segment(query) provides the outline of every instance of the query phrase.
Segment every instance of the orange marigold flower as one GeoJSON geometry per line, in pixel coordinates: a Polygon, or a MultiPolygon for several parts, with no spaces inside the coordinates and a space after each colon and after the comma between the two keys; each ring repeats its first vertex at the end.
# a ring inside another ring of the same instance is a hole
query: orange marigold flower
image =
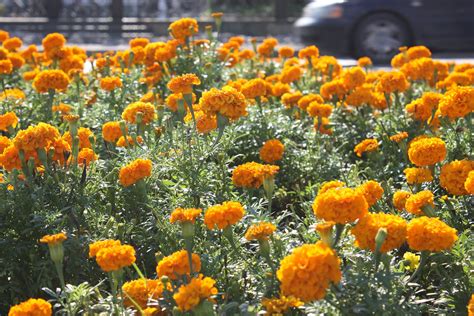
{"type": "Polygon", "coordinates": [[[49,33],[42,41],[42,45],[45,51],[51,51],[53,50],[62,48],[66,43],[66,39],[65,38],[62,34],[58,33],[49,33]]]}
{"type": "Polygon", "coordinates": [[[119,270],[125,267],[130,266],[136,261],[135,250],[132,246],[128,245],[117,245],[115,246],[107,247],[103,248],[97,252],[96,257],[96,262],[104,272],[110,272],[119,270]]]}
{"type": "Polygon", "coordinates": [[[6,60],[0,60],[0,75],[6,75],[12,73],[13,69],[13,65],[11,61],[8,59],[4,59],[6,60]]]}
{"type": "Polygon", "coordinates": [[[351,229],[351,233],[355,236],[356,240],[355,242],[356,246],[362,249],[369,249],[374,252],[376,245],[375,238],[380,228],[385,228],[387,231],[387,235],[385,240],[382,244],[380,251],[384,253],[400,247],[405,242],[406,238],[407,224],[404,219],[396,215],[381,213],[369,213],[358,221],[354,228],[351,229]]]}
{"type": "Polygon", "coordinates": [[[120,78],[116,77],[103,77],[100,82],[100,86],[103,90],[110,91],[117,89],[122,87],[122,82],[120,78]]]}
{"type": "Polygon", "coordinates": [[[318,58],[313,57],[311,60],[312,60],[312,66],[322,74],[326,76],[329,76],[331,73],[333,78],[337,76],[341,73],[342,69],[342,67],[338,62],[336,58],[332,56],[321,56],[318,58]]]}
{"type": "Polygon", "coordinates": [[[294,49],[292,47],[286,46],[282,46],[279,50],[278,52],[280,57],[285,58],[290,58],[294,56],[294,49]]]}
{"type": "Polygon", "coordinates": [[[406,191],[400,190],[395,192],[392,199],[392,203],[396,209],[400,211],[404,209],[405,209],[406,202],[407,200],[411,195],[411,193],[406,191]]]}
{"type": "Polygon", "coordinates": [[[188,94],[192,93],[192,86],[195,85],[200,85],[201,83],[200,79],[194,74],[186,74],[172,78],[168,83],[167,86],[173,93],[179,93],[188,94]]]}
{"type": "Polygon", "coordinates": [[[250,241],[253,240],[268,240],[269,236],[272,235],[275,230],[276,230],[276,226],[271,223],[267,222],[260,222],[249,227],[249,228],[245,234],[245,238],[250,241]]]}
{"type": "Polygon", "coordinates": [[[124,305],[128,307],[136,307],[136,305],[143,309],[147,307],[149,300],[157,300],[162,297],[164,286],[160,280],[144,279],[138,279],[123,283],[122,289],[124,298],[124,305]]]}
{"type": "Polygon", "coordinates": [[[233,171],[232,176],[232,180],[235,186],[239,187],[250,188],[258,188],[262,185],[265,178],[269,178],[274,176],[278,172],[279,168],[278,166],[270,165],[264,165],[254,162],[250,162],[237,166],[233,171]]]}
{"type": "Polygon", "coordinates": [[[14,53],[10,53],[8,56],[8,58],[11,62],[14,69],[18,69],[22,67],[25,63],[25,61],[23,57],[21,57],[21,55],[14,53]]]}
{"type": "Polygon", "coordinates": [[[9,127],[16,128],[17,125],[19,120],[15,113],[13,112],[7,112],[4,114],[0,115],[0,130],[3,131],[8,132],[9,127]]]}
{"type": "Polygon", "coordinates": [[[196,220],[200,215],[202,213],[202,209],[192,208],[186,208],[188,209],[181,208],[177,208],[171,213],[170,222],[173,223],[177,223],[175,222],[182,223],[189,222],[194,224],[196,220]]]}
{"type": "Polygon", "coordinates": [[[458,160],[452,161],[446,164],[441,167],[440,178],[440,185],[451,194],[456,195],[465,195],[469,193],[466,189],[464,185],[468,176],[470,172],[474,170],[474,161],[465,159],[466,160],[458,160]]]}
{"type": "Polygon", "coordinates": [[[347,90],[351,90],[365,83],[365,77],[366,75],[364,71],[361,67],[351,67],[343,72],[342,74],[342,78],[344,86],[347,90]]]}
{"type": "Polygon", "coordinates": [[[318,194],[322,194],[332,189],[343,187],[345,186],[345,183],[337,180],[333,180],[333,181],[324,182],[318,191],[318,194]]]}
{"type": "Polygon", "coordinates": [[[20,49],[23,44],[22,40],[20,38],[16,37],[11,37],[13,38],[9,38],[3,41],[3,47],[8,50],[13,52],[18,50],[19,49],[20,49]]]}
{"type": "Polygon", "coordinates": [[[338,187],[340,188],[334,188],[318,194],[312,206],[314,212],[317,217],[329,221],[333,221],[337,223],[344,224],[355,221],[355,220],[364,216],[368,211],[368,204],[362,192],[361,191],[348,188],[338,187]]]}
{"type": "Polygon", "coordinates": [[[408,155],[409,158],[412,163],[420,167],[433,165],[444,160],[446,156],[446,145],[442,139],[434,137],[425,137],[423,138],[415,139],[409,144],[408,155]]]}
{"type": "Polygon", "coordinates": [[[319,50],[316,46],[312,45],[313,46],[308,46],[303,48],[298,52],[298,56],[300,59],[311,58],[317,58],[319,55],[319,50]]]}
{"type": "Polygon", "coordinates": [[[281,74],[280,81],[283,83],[290,83],[299,80],[302,74],[302,69],[298,66],[292,66],[290,67],[285,67],[282,72],[281,74]]]}
{"type": "Polygon", "coordinates": [[[430,169],[422,168],[405,168],[404,171],[406,178],[408,184],[420,184],[424,182],[429,182],[433,181],[433,177],[432,173],[430,169]]]}
{"type": "Polygon", "coordinates": [[[424,190],[412,195],[408,197],[405,204],[405,208],[408,212],[413,214],[416,215],[423,215],[425,214],[422,208],[429,207],[433,208],[434,206],[434,197],[432,192],[428,190],[424,190]]]}
{"type": "MultiPolygon", "coordinates": [[[[298,100],[298,107],[305,111],[306,111],[309,105],[313,102],[324,103],[324,101],[322,97],[320,95],[316,94],[309,94],[302,97],[298,100]]],[[[289,88],[288,91],[286,92],[289,92],[289,88]]]]}
{"type": "MultiPolygon", "coordinates": [[[[120,127],[120,122],[114,121],[110,121],[112,122],[106,122],[102,127],[102,135],[104,140],[113,143],[115,143],[119,138],[123,136],[122,131],[120,127]]],[[[127,129],[129,128],[125,127],[125,131],[129,130],[127,129]]]]}
{"type": "Polygon", "coordinates": [[[412,219],[408,224],[407,229],[407,239],[409,247],[414,250],[421,251],[426,251],[437,252],[450,249],[454,244],[458,238],[456,229],[454,229],[437,218],[432,218],[424,216],[412,219]]]}
{"type": "Polygon", "coordinates": [[[292,296],[281,296],[278,298],[262,298],[262,304],[266,311],[265,315],[269,316],[274,315],[283,315],[289,310],[293,308],[297,308],[303,305],[303,302],[296,298],[292,296]]]}
{"type": "Polygon", "coordinates": [[[0,155],[0,165],[5,169],[8,171],[12,171],[14,169],[21,170],[21,161],[19,155],[19,150],[16,146],[12,145],[7,147],[6,147],[0,155]]]}
{"type": "Polygon", "coordinates": [[[59,138],[59,131],[54,127],[41,121],[38,125],[34,126],[30,126],[25,130],[19,131],[13,140],[14,145],[20,150],[22,149],[26,152],[30,151],[35,151],[38,149],[49,149],[52,144],[59,138]]]}
{"type": "Polygon", "coordinates": [[[408,133],[406,132],[400,132],[394,135],[390,136],[390,140],[396,142],[396,143],[400,143],[403,140],[408,138],[408,133]]]}
{"type": "Polygon", "coordinates": [[[244,83],[240,91],[247,99],[253,99],[259,97],[265,96],[266,94],[266,83],[263,79],[259,78],[258,78],[247,81],[245,84],[244,83]]]}
{"type": "Polygon", "coordinates": [[[132,124],[137,124],[137,119],[138,113],[141,113],[142,117],[141,121],[143,124],[147,124],[153,121],[156,117],[154,104],[139,101],[130,104],[126,107],[122,113],[122,119],[132,124]]]}
{"type": "Polygon", "coordinates": [[[358,157],[362,157],[362,154],[368,152],[373,152],[377,150],[379,146],[378,141],[375,139],[366,139],[356,145],[354,149],[354,151],[358,157]]]}
{"type": "Polygon", "coordinates": [[[301,99],[303,95],[302,94],[300,91],[295,91],[297,92],[291,93],[291,92],[283,94],[281,97],[281,100],[283,104],[284,104],[286,108],[290,108],[297,105],[299,100],[301,99]]]}
{"type": "Polygon", "coordinates": [[[272,139],[265,142],[263,146],[261,147],[260,152],[260,157],[264,162],[268,163],[272,163],[274,162],[282,159],[285,147],[284,146],[280,141],[276,139],[272,139]]]}
{"type": "Polygon", "coordinates": [[[210,90],[203,93],[201,98],[199,101],[199,105],[204,113],[211,115],[217,115],[218,113],[232,120],[235,120],[242,116],[247,115],[246,107],[247,105],[245,97],[242,93],[231,87],[225,86],[220,90],[213,88],[210,90]]]}
{"type": "Polygon", "coordinates": [[[286,257],[281,261],[279,270],[277,272],[277,277],[280,282],[280,288],[282,295],[296,297],[304,302],[308,302],[324,298],[325,294],[331,283],[339,283],[341,279],[340,260],[335,252],[328,246],[321,241],[314,244],[306,244],[294,249],[291,254],[286,257]]]}
{"type": "Polygon", "coordinates": [[[378,182],[371,180],[370,180],[355,189],[357,190],[363,194],[367,202],[369,207],[373,206],[382,196],[384,192],[383,188],[382,187],[378,182]]]}
{"type": "Polygon", "coordinates": [[[129,44],[130,48],[141,47],[145,48],[150,42],[150,40],[146,38],[134,38],[129,41],[129,44]]]}
{"type": "Polygon", "coordinates": [[[4,151],[5,149],[12,145],[12,142],[8,137],[4,136],[0,136],[0,156],[4,151]]]}
{"type": "Polygon", "coordinates": [[[48,302],[42,299],[35,299],[31,298],[26,301],[11,307],[8,314],[10,316],[52,316],[52,305],[48,302]]]}
{"type": "MultiPolygon", "coordinates": [[[[98,156],[92,149],[88,148],[83,148],[79,151],[78,156],[78,164],[81,166],[85,164],[87,167],[92,161],[96,161],[98,158],[98,156]]],[[[72,156],[70,159],[72,160],[72,156]]]]}
{"type": "Polygon", "coordinates": [[[170,24],[169,29],[169,30],[171,34],[175,39],[182,40],[195,34],[198,33],[199,29],[198,24],[196,20],[191,18],[182,18],[170,24]]]}
{"type": "Polygon", "coordinates": [[[67,74],[60,70],[43,70],[36,75],[33,82],[33,86],[36,91],[40,93],[44,93],[50,90],[61,91],[65,91],[70,83],[70,79],[67,74]]]}
{"type": "Polygon", "coordinates": [[[4,41],[10,37],[8,32],[4,30],[0,30],[0,43],[4,42],[4,41]]]}
{"type": "MultiPolygon", "coordinates": [[[[92,131],[88,128],[82,127],[80,127],[77,132],[77,135],[79,139],[79,147],[80,149],[87,148],[92,148],[91,138],[94,142],[96,138],[92,131]]],[[[66,131],[62,138],[68,142],[71,147],[73,144],[72,138],[69,131],[66,131]]]]}
{"type": "Polygon", "coordinates": [[[323,84],[320,89],[320,93],[322,97],[326,100],[330,100],[334,99],[341,100],[346,93],[347,91],[342,80],[338,79],[337,79],[330,81],[323,84]]]}
{"type": "Polygon", "coordinates": [[[328,104],[324,104],[319,102],[319,100],[310,103],[307,109],[308,114],[312,117],[329,117],[333,111],[334,107],[328,104]]]}
{"type": "Polygon", "coordinates": [[[474,111],[474,88],[470,87],[455,87],[447,92],[441,99],[439,103],[439,108],[442,115],[451,119],[463,117],[474,111]]]}
{"type": "Polygon", "coordinates": [[[61,232],[61,233],[56,234],[52,235],[47,235],[43,236],[40,240],[40,243],[44,243],[50,245],[56,245],[61,243],[65,241],[67,238],[66,234],[61,232]]]}
{"type": "Polygon", "coordinates": [[[151,176],[152,166],[152,162],[147,159],[136,159],[127,165],[121,168],[119,174],[119,180],[121,184],[125,187],[132,185],[139,181],[151,176]]]}
{"type": "Polygon", "coordinates": [[[132,147],[138,144],[142,144],[143,143],[143,139],[141,136],[137,136],[136,139],[133,138],[129,135],[127,135],[126,140],[124,136],[121,136],[116,142],[116,146],[119,147],[127,147],[131,146],[132,147]]]}
{"type": "Polygon", "coordinates": [[[228,201],[223,203],[212,206],[207,209],[204,216],[204,224],[211,230],[218,229],[222,230],[228,227],[237,223],[245,215],[245,211],[242,205],[238,202],[228,201]]]}
{"type": "Polygon", "coordinates": [[[217,294],[219,292],[215,286],[216,281],[209,277],[204,277],[201,273],[198,277],[192,278],[189,284],[181,285],[178,290],[173,296],[179,310],[183,312],[190,311],[197,306],[198,306],[201,301],[206,300],[210,300],[210,297],[217,294]]]}
{"type": "Polygon", "coordinates": [[[37,75],[40,72],[36,69],[32,71],[27,71],[23,73],[23,79],[26,81],[30,81],[34,80],[37,75]]]}
{"type": "Polygon", "coordinates": [[[107,248],[121,245],[121,244],[120,240],[114,240],[108,239],[110,240],[105,240],[97,241],[93,243],[89,244],[89,258],[94,258],[101,249],[107,248]]]}
{"type": "MultiPolygon", "coordinates": [[[[190,270],[188,254],[187,250],[181,250],[161,259],[158,264],[156,268],[157,273],[159,277],[166,276],[173,280],[177,279],[183,275],[190,275],[190,270]]],[[[192,266],[193,272],[199,272],[201,269],[201,263],[200,259],[198,255],[193,253],[192,256],[192,266]]]]}
{"type": "Polygon", "coordinates": [[[391,72],[388,72],[382,75],[380,79],[379,83],[377,87],[380,91],[389,94],[395,92],[403,92],[409,88],[409,84],[405,76],[402,72],[395,71],[391,72]]]}
{"type": "Polygon", "coordinates": [[[362,57],[357,60],[357,65],[360,67],[368,67],[373,65],[372,60],[368,57],[364,56],[366,57],[362,57]]]}
{"type": "Polygon", "coordinates": [[[426,121],[432,117],[433,111],[437,109],[439,103],[443,95],[437,93],[431,92],[427,92],[420,98],[413,101],[404,108],[410,114],[417,120],[422,121],[426,121]]]}
{"type": "Polygon", "coordinates": [[[313,125],[315,130],[323,134],[332,135],[332,130],[330,127],[330,122],[328,118],[324,117],[316,117],[315,116],[313,125]]]}
{"type": "Polygon", "coordinates": [[[409,60],[413,60],[421,58],[427,58],[431,57],[431,52],[427,47],[423,46],[415,46],[408,48],[406,52],[408,59],[409,60]]]}
{"type": "Polygon", "coordinates": [[[63,114],[67,114],[71,112],[72,108],[70,105],[62,103],[58,104],[60,105],[53,105],[52,108],[52,112],[61,112],[63,114]]]}

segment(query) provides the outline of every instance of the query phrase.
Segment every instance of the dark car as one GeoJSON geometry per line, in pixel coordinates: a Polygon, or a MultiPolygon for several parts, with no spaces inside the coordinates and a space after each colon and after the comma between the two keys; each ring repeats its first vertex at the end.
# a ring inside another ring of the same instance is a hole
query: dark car
{"type": "Polygon", "coordinates": [[[368,56],[372,58],[374,62],[387,62],[398,51],[398,47],[418,44],[427,46],[431,49],[440,51],[467,50],[474,50],[474,0],[313,0],[305,7],[302,16],[295,23],[295,27],[299,35],[305,43],[312,43],[331,53],[344,54],[349,54],[355,57],[368,56]]]}

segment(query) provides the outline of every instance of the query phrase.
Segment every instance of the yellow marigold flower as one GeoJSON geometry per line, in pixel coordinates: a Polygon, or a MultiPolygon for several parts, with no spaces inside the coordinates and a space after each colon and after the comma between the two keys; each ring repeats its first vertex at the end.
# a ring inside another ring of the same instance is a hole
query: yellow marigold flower
{"type": "Polygon", "coordinates": [[[44,93],[50,90],[61,91],[65,91],[70,83],[70,79],[67,74],[60,70],[43,70],[36,75],[33,82],[33,86],[36,91],[40,93],[44,93]]]}
{"type": "Polygon", "coordinates": [[[272,163],[282,159],[285,147],[279,140],[275,139],[271,139],[271,140],[266,141],[262,147],[261,148],[259,153],[262,160],[267,163],[272,163]]]}
{"type": "MultiPolygon", "coordinates": [[[[298,107],[305,111],[306,111],[309,105],[314,102],[323,103],[324,103],[324,101],[322,97],[320,95],[316,94],[307,94],[309,95],[302,96],[298,101],[298,107]]],[[[286,91],[289,92],[289,91],[290,90],[286,91]]]]}
{"type": "Polygon", "coordinates": [[[108,239],[110,240],[105,240],[97,241],[93,243],[89,244],[89,258],[94,258],[101,249],[107,248],[121,245],[121,244],[120,240],[114,240],[108,239]]]}
{"type": "Polygon", "coordinates": [[[20,150],[22,149],[26,152],[30,151],[35,151],[38,149],[49,149],[56,139],[60,138],[59,131],[54,127],[41,121],[38,125],[34,126],[29,126],[26,130],[22,130],[18,132],[16,136],[13,140],[14,145],[20,150]]]}
{"type": "Polygon", "coordinates": [[[425,182],[429,182],[433,181],[433,176],[431,170],[426,168],[407,168],[405,169],[404,170],[405,176],[408,184],[420,184],[425,182]]]}
{"type": "Polygon", "coordinates": [[[238,166],[233,170],[232,179],[234,185],[238,187],[251,188],[259,188],[263,183],[264,179],[268,177],[272,177],[278,172],[279,168],[278,166],[270,165],[264,165],[254,162],[250,162],[238,166]]]}
{"type": "Polygon", "coordinates": [[[0,100],[9,99],[18,100],[25,99],[25,93],[21,90],[17,88],[12,88],[14,89],[7,89],[1,92],[0,95],[0,100]]]}
{"type": "Polygon", "coordinates": [[[405,76],[402,72],[395,71],[393,72],[388,72],[382,75],[379,82],[378,87],[380,91],[389,94],[395,92],[403,92],[409,88],[409,84],[405,76]]]}
{"type": "Polygon", "coordinates": [[[259,78],[258,78],[247,81],[244,85],[243,83],[243,85],[240,92],[248,99],[253,99],[259,97],[265,96],[266,94],[266,83],[263,79],[259,78]]]}
{"type": "Polygon", "coordinates": [[[298,56],[300,59],[311,58],[317,58],[319,55],[319,50],[316,46],[312,45],[313,46],[308,46],[303,48],[298,52],[298,56]]]}
{"type": "Polygon", "coordinates": [[[364,71],[361,67],[352,67],[343,72],[342,76],[343,84],[347,90],[351,90],[365,83],[365,77],[366,75],[364,71]]]}
{"type": "Polygon", "coordinates": [[[345,183],[337,180],[333,180],[333,181],[324,182],[322,186],[320,188],[318,192],[318,194],[322,194],[332,189],[343,187],[345,186],[345,183]]]}
{"type": "Polygon", "coordinates": [[[331,189],[322,193],[318,194],[312,206],[314,212],[317,217],[329,221],[333,221],[340,224],[344,224],[355,221],[355,220],[364,216],[368,211],[368,204],[363,194],[358,190],[348,188],[344,188],[339,188],[331,189]]]}
{"type": "Polygon", "coordinates": [[[313,101],[315,102],[311,102],[307,108],[307,110],[308,114],[312,117],[329,117],[331,114],[333,110],[333,106],[332,106],[328,104],[324,104],[317,101],[313,101]]]}
{"type": "Polygon", "coordinates": [[[474,88],[470,87],[455,87],[457,88],[450,89],[439,102],[439,108],[442,115],[451,119],[463,117],[474,111],[474,88]]]}
{"type": "Polygon", "coordinates": [[[47,235],[43,236],[40,240],[41,243],[44,243],[50,245],[54,245],[59,244],[66,240],[67,238],[66,234],[61,232],[61,233],[56,234],[52,235],[47,235]]]}
{"type": "Polygon", "coordinates": [[[384,192],[383,188],[381,186],[378,182],[371,180],[366,182],[360,186],[355,189],[359,191],[364,195],[369,207],[373,206],[382,196],[384,192]]]}
{"type": "Polygon", "coordinates": [[[336,79],[331,81],[323,84],[320,89],[320,93],[322,97],[326,100],[331,100],[335,98],[340,101],[348,91],[346,89],[342,80],[338,79],[336,79]]]}
{"type": "Polygon", "coordinates": [[[207,209],[204,216],[204,223],[208,229],[213,230],[218,229],[222,230],[230,226],[235,224],[240,221],[245,214],[245,211],[242,205],[238,202],[228,201],[223,203],[212,206],[207,209]]]}
{"type": "Polygon", "coordinates": [[[431,52],[427,47],[423,46],[419,45],[421,46],[414,46],[407,49],[406,53],[409,60],[413,60],[421,58],[427,58],[431,57],[431,52]]]}
{"type": "Polygon", "coordinates": [[[364,56],[366,57],[362,57],[357,60],[357,65],[360,67],[368,67],[373,65],[372,60],[368,57],[364,56]]]}
{"type": "Polygon", "coordinates": [[[458,238],[456,229],[454,229],[437,218],[432,218],[423,216],[412,219],[408,224],[407,229],[407,239],[409,247],[414,250],[421,251],[426,251],[437,252],[450,249],[458,238]]]}
{"type": "Polygon", "coordinates": [[[124,305],[128,307],[136,307],[136,303],[140,308],[145,309],[147,305],[150,300],[158,300],[162,295],[164,288],[163,284],[158,280],[146,279],[139,279],[130,281],[124,283],[122,287],[124,301],[124,305]]]}
{"type": "MultiPolygon", "coordinates": [[[[159,277],[167,276],[174,281],[183,275],[190,275],[190,270],[188,254],[187,250],[180,250],[160,260],[156,268],[156,271],[159,277]]],[[[193,272],[199,272],[201,269],[201,263],[200,259],[198,255],[193,253],[192,256],[192,266],[193,272]]]]}
{"type": "Polygon", "coordinates": [[[446,156],[446,146],[443,140],[439,138],[435,137],[425,137],[421,138],[415,139],[409,144],[408,155],[410,161],[418,167],[427,166],[433,165],[444,160],[446,156]]]}
{"type": "Polygon", "coordinates": [[[292,47],[286,46],[282,46],[278,51],[280,57],[283,58],[290,58],[294,56],[294,49],[292,47]]]}
{"type": "Polygon", "coordinates": [[[403,257],[404,260],[408,263],[405,267],[405,269],[411,271],[415,271],[416,269],[419,265],[420,260],[420,256],[413,254],[415,253],[410,252],[406,252],[403,257]]]}
{"type": "Polygon", "coordinates": [[[371,251],[375,251],[376,243],[375,238],[380,228],[385,228],[387,231],[387,236],[380,249],[380,251],[384,253],[400,247],[405,242],[406,238],[407,224],[404,219],[396,215],[381,213],[369,213],[358,221],[354,228],[352,228],[351,233],[355,236],[356,240],[355,242],[356,246],[362,249],[370,249],[371,251]]]}
{"type": "MultiPolygon", "coordinates": [[[[98,156],[92,149],[88,148],[83,148],[79,151],[78,156],[78,163],[81,167],[82,166],[85,164],[87,167],[92,161],[96,161],[98,158],[98,156]]],[[[72,161],[72,157],[70,157],[71,162],[72,161]]]]}
{"type": "Polygon", "coordinates": [[[8,50],[11,51],[16,51],[21,48],[21,47],[23,44],[22,40],[20,38],[16,37],[11,37],[13,38],[9,38],[4,41],[3,42],[3,47],[8,50]]]}
{"type": "Polygon", "coordinates": [[[147,124],[153,121],[156,117],[155,111],[155,107],[151,103],[147,103],[138,101],[130,104],[125,108],[122,114],[122,119],[132,124],[137,124],[137,114],[140,113],[142,114],[142,123],[147,124]]]}
{"type": "Polygon", "coordinates": [[[293,308],[297,308],[303,305],[303,302],[296,298],[292,296],[281,296],[278,298],[262,298],[262,304],[266,311],[265,315],[268,316],[273,316],[271,315],[277,316],[284,315],[289,309],[293,308]]]}
{"type": "Polygon", "coordinates": [[[289,92],[290,93],[285,93],[281,96],[281,100],[283,104],[284,104],[286,108],[290,108],[297,105],[299,101],[302,97],[303,96],[301,92],[299,91],[297,91],[293,93],[289,92]]]}
{"type": "Polygon", "coordinates": [[[16,127],[18,123],[18,118],[14,112],[6,112],[5,114],[1,115],[0,116],[0,130],[3,131],[8,132],[8,129],[9,127],[16,128],[16,127]]]}
{"type": "Polygon", "coordinates": [[[409,213],[411,213],[415,215],[424,215],[423,207],[434,207],[434,197],[432,192],[428,190],[424,190],[412,195],[406,199],[405,208],[409,213]]]}
{"type": "Polygon", "coordinates": [[[116,146],[119,147],[132,147],[138,144],[142,144],[143,143],[143,139],[141,136],[137,136],[136,138],[136,142],[130,135],[127,135],[126,139],[128,140],[126,141],[124,136],[121,136],[116,142],[116,146]]]}
{"type": "Polygon", "coordinates": [[[11,307],[7,316],[52,316],[52,305],[48,302],[42,299],[35,299],[31,298],[26,301],[19,304],[11,307]]]}
{"type": "Polygon", "coordinates": [[[271,223],[267,222],[260,222],[249,227],[249,228],[245,234],[245,238],[250,241],[253,240],[268,240],[269,236],[272,235],[275,230],[276,230],[276,226],[271,223]]]}
{"type": "Polygon", "coordinates": [[[400,143],[403,140],[408,138],[408,133],[406,132],[401,132],[394,135],[390,136],[390,140],[396,142],[396,143],[400,143]]]}
{"type": "Polygon", "coordinates": [[[119,174],[119,180],[121,184],[125,187],[132,185],[141,180],[147,177],[151,177],[152,166],[152,162],[147,159],[137,159],[121,168],[119,174]]]}
{"type": "Polygon", "coordinates": [[[174,93],[192,94],[192,86],[195,85],[200,85],[201,83],[200,79],[194,74],[186,74],[173,78],[168,82],[167,87],[174,93]]]}
{"type": "Polygon", "coordinates": [[[468,176],[465,181],[464,186],[465,189],[468,194],[474,195],[474,170],[469,172],[468,176]]]}
{"type": "Polygon", "coordinates": [[[181,223],[190,222],[194,224],[197,218],[201,215],[202,211],[202,209],[192,208],[182,209],[184,208],[177,208],[171,213],[170,222],[173,223],[177,223],[175,222],[181,223]]]}
{"type": "Polygon", "coordinates": [[[100,82],[100,86],[103,90],[110,91],[117,89],[122,87],[122,82],[120,78],[118,77],[103,77],[100,82]]]}
{"type": "Polygon", "coordinates": [[[204,277],[202,274],[197,277],[191,279],[189,283],[185,285],[181,285],[177,292],[172,296],[181,312],[190,311],[198,305],[201,301],[206,300],[210,300],[210,297],[217,294],[219,292],[215,286],[216,281],[209,277],[204,277]]]}
{"type": "Polygon", "coordinates": [[[354,151],[358,157],[362,157],[362,154],[368,152],[372,152],[377,150],[379,146],[378,141],[375,139],[366,139],[364,140],[355,146],[354,151]]]}
{"type": "Polygon", "coordinates": [[[220,90],[213,88],[210,90],[203,93],[201,98],[199,101],[199,105],[204,113],[211,115],[217,115],[218,113],[232,120],[235,120],[242,116],[247,115],[246,107],[247,105],[245,97],[242,93],[231,87],[225,86],[220,90]]]}
{"type": "Polygon", "coordinates": [[[440,178],[440,185],[445,189],[451,194],[456,195],[464,195],[468,194],[464,186],[464,184],[470,172],[474,170],[474,161],[464,159],[466,160],[457,160],[450,162],[446,164],[441,167],[440,178]]]}
{"type": "Polygon", "coordinates": [[[178,40],[183,40],[197,33],[198,33],[199,29],[198,24],[196,20],[191,18],[182,18],[170,24],[169,29],[170,32],[173,37],[178,40]]]}
{"type": "Polygon", "coordinates": [[[282,72],[281,74],[280,81],[283,83],[287,83],[287,84],[298,80],[301,78],[302,72],[301,68],[298,66],[292,66],[290,67],[285,67],[282,72]]]}
{"type": "Polygon", "coordinates": [[[340,260],[334,251],[328,246],[322,242],[318,242],[315,244],[306,244],[294,249],[291,254],[286,257],[281,261],[279,270],[277,272],[277,277],[280,282],[280,287],[282,295],[296,297],[304,302],[308,302],[324,298],[326,291],[331,283],[339,283],[341,279],[340,260]]]}
{"type": "MultiPolygon", "coordinates": [[[[102,127],[102,135],[104,140],[109,142],[114,143],[121,137],[123,136],[122,131],[120,127],[120,122],[114,121],[110,121],[112,122],[106,122],[102,127]]],[[[126,127],[126,131],[128,130],[126,127]]]]}
{"type": "Polygon", "coordinates": [[[115,246],[107,247],[103,248],[97,252],[96,257],[96,262],[104,272],[116,271],[128,266],[131,266],[136,260],[135,254],[135,250],[132,246],[128,245],[117,245],[115,246]]]}
{"type": "Polygon", "coordinates": [[[7,59],[5,60],[0,60],[0,75],[6,75],[12,73],[13,69],[13,65],[11,61],[7,59]]]}

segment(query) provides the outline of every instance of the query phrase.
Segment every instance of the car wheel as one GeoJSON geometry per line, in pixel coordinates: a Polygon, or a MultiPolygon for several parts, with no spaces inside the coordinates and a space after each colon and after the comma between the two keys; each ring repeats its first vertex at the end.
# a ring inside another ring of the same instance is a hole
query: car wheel
{"type": "Polygon", "coordinates": [[[356,57],[368,56],[376,63],[388,63],[394,55],[398,53],[399,47],[410,45],[411,35],[408,26],[400,19],[393,15],[384,13],[367,16],[356,27],[354,35],[354,53],[356,57]]]}

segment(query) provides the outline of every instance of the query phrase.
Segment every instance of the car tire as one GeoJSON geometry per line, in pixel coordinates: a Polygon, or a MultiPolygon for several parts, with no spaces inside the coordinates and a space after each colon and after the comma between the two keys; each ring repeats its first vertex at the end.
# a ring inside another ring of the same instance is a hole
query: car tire
{"type": "Polygon", "coordinates": [[[394,15],[386,13],[378,13],[367,16],[357,24],[353,35],[353,52],[356,58],[366,56],[371,58],[374,63],[388,63],[394,55],[398,53],[399,47],[409,45],[411,41],[411,33],[409,28],[403,20],[394,15]]]}

